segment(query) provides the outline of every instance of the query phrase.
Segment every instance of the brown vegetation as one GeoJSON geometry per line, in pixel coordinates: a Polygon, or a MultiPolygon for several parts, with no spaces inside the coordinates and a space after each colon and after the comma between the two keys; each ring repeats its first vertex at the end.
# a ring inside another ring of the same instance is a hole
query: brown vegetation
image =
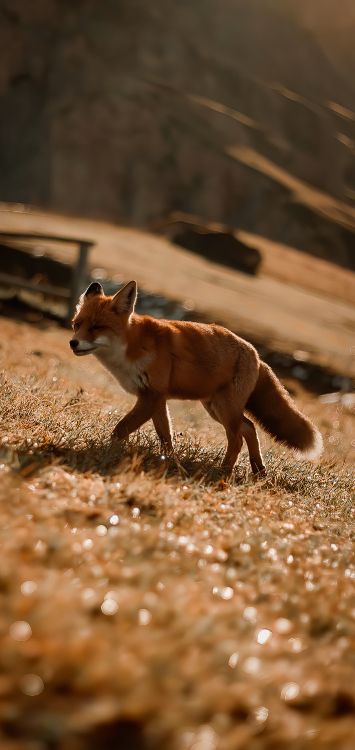
{"type": "Polygon", "coordinates": [[[319,425],[325,438],[326,454],[319,465],[300,463],[266,439],[268,478],[253,482],[244,456],[233,482],[227,483],[218,477],[218,456],[222,441],[220,429],[196,407],[186,403],[173,409],[177,439],[176,459],[163,457],[149,427],[122,446],[111,443],[111,431],[127,401],[114,382],[94,360],[71,360],[66,333],[54,328],[41,329],[2,320],[0,537],[2,554],[0,577],[0,705],[1,747],[5,750],[113,748],[181,750],[348,749],[352,744],[355,698],[353,675],[353,579],[355,571],[351,538],[353,514],[351,473],[353,416],[344,405],[324,405],[298,392],[303,408],[319,425]]]}

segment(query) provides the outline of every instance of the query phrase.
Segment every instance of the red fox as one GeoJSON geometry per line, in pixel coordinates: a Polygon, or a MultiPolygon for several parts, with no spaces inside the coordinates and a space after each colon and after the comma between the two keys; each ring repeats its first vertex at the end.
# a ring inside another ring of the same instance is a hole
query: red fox
{"type": "Polygon", "coordinates": [[[113,435],[122,440],[151,418],[159,438],[168,450],[172,450],[172,431],[167,399],[188,399],[199,400],[212,418],[224,426],[228,444],[222,467],[231,474],[245,438],[252,470],[256,474],[266,474],[254,423],[243,413],[247,411],[272,436],[287,446],[296,449],[304,458],[313,459],[320,457],[323,445],[321,435],[311,421],[300,412],[269,366],[260,360],[255,348],[249,343],[222,326],[189,322],[162,320],[136,314],[137,284],[132,280],[112,296],[106,296],[99,282],[92,282],[80,299],[73,321],[74,338],[69,342],[74,355],[81,356],[91,353],[113,374],[125,391],[134,394],[137,398],[135,405],[117,424],[113,435]]]}

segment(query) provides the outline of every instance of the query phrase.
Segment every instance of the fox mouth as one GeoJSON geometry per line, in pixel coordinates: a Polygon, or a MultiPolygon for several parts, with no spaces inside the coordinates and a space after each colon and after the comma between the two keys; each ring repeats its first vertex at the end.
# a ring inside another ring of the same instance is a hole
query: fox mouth
{"type": "Polygon", "coordinates": [[[93,341],[81,340],[77,344],[75,340],[70,342],[70,346],[73,353],[77,356],[83,356],[94,352],[99,349],[106,348],[109,346],[109,340],[105,337],[99,337],[93,341]]]}
{"type": "Polygon", "coordinates": [[[81,350],[72,350],[75,356],[84,356],[94,352],[98,347],[99,346],[94,346],[89,349],[81,350]]]}

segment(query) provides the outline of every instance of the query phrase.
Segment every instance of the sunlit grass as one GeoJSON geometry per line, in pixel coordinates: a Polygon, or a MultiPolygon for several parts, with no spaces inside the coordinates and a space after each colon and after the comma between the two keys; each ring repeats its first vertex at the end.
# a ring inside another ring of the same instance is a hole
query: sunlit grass
{"type": "Polygon", "coordinates": [[[99,370],[70,370],[61,331],[41,340],[42,356],[23,355],[38,337],[29,327],[19,327],[4,360],[0,393],[2,420],[0,428],[0,625],[2,642],[0,652],[0,736],[5,748],[57,747],[63,750],[109,747],[139,750],[239,750],[285,748],[347,748],[351,742],[355,696],[352,659],[354,559],[352,541],[352,474],[348,448],[354,420],[350,413],[337,414],[306,398],[305,407],[325,432],[327,451],[320,464],[299,463],[291,453],[265,440],[266,479],[254,480],[244,453],[230,482],[219,471],[224,448],[222,432],[201,413],[193,416],[187,403],[176,414],[176,454],[165,457],[150,427],[121,444],[111,441],[112,429],[128,403],[108,381],[99,381],[99,370]],[[329,442],[335,419],[344,444],[329,442]]]}

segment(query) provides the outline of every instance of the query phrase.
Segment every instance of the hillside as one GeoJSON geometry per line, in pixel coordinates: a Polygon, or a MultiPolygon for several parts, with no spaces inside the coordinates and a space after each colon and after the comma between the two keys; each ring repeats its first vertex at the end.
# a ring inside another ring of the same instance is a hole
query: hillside
{"type": "Polygon", "coordinates": [[[228,483],[220,478],[218,469],[224,439],[218,426],[204,415],[199,405],[173,404],[177,456],[162,456],[149,425],[123,446],[111,442],[110,433],[119,416],[132,403],[93,358],[74,359],[68,348],[68,332],[44,324],[40,328],[2,319],[1,357],[0,494],[0,547],[2,552],[0,582],[0,742],[2,750],[123,748],[127,750],[227,750],[351,750],[355,701],[353,674],[352,611],[354,564],[352,541],[353,510],[351,506],[354,417],[344,404],[320,404],[297,389],[296,400],[321,428],[327,449],[320,464],[301,463],[262,436],[269,476],[255,483],[248,472],[245,454],[235,477],[228,483]]]}
{"type": "Polygon", "coordinates": [[[0,75],[0,114],[3,125],[0,136],[0,200],[25,202],[83,216],[98,217],[144,226],[174,210],[185,211],[269,238],[354,268],[355,194],[355,94],[351,72],[354,65],[352,46],[355,18],[347,1],[342,15],[330,2],[295,3],[290,0],[223,0],[218,5],[210,0],[177,3],[170,0],[109,2],[42,0],[0,0],[2,64],[0,75]]]}
{"type": "MultiPolygon", "coordinates": [[[[110,223],[75,218],[56,214],[25,210],[23,206],[9,207],[3,204],[0,208],[0,223],[3,230],[29,232],[39,232],[92,239],[96,243],[90,257],[90,264],[95,274],[111,277],[119,283],[135,277],[143,289],[180,302],[194,314],[202,314],[208,321],[220,321],[242,335],[270,350],[291,354],[300,350],[308,360],[341,375],[355,376],[353,345],[355,321],[354,301],[355,295],[355,274],[351,272],[266,239],[249,233],[239,234],[243,241],[259,247],[263,257],[260,274],[254,278],[208,261],[176,246],[159,236],[129,227],[118,227],[110,223]]],[[[74,250],[54,245],[49,252],[66,263],[74,258],[74,250]]],[[[328,386],[328,390],[337,389],[341,383],[336,379],[328,386]]]]}

